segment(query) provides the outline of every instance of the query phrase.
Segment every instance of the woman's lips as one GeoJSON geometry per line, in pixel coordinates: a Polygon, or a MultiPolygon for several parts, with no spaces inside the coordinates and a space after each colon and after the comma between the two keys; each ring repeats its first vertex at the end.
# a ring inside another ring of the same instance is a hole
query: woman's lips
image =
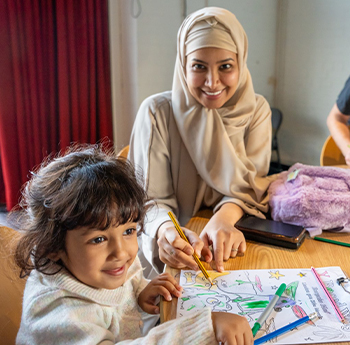
{"type": "Polygon", "coordinates": [[[220,90],[215,92],[203,91],[203,92],[210,96],[216,96],[222,93],[223,90],[220,90]]]}
{"type": "Polygon", "coordinates": [[[211,92],[202,90],[206,98],[207,97],[209,99],[218,99],[221,95],[223,93],[224,89],[219,91],[213,92],[211,92]]]}
{"type": "Polygon", "coordinates": [[[123,274],[125,269],[125,265],[121,267],[116,269],[110,270],[103,270],[104,273],[114,276],[119,276],[123,274]]]}

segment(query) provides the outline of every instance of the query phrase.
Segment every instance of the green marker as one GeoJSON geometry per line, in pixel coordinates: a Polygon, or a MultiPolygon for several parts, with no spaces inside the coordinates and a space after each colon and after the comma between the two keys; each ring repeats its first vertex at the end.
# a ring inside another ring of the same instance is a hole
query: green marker
{"type": "Polygon", "coordinates": [[[329,239],[316,236],[313,238],[316,240],[325,242],[339,245],[343,246],[350,247],[350,243],[347,243],[333,240],[329,239]]]}
{"type": "Polygon", "coordinates": [[[282,283],[276,292],[275,295],[267,306],[266,308],[255,323],[252,329],[253,337],[255,336],[258,331],[261,327],[262,324],[264,323],[279,299],[286,288],[286,284],[282,283]]]}

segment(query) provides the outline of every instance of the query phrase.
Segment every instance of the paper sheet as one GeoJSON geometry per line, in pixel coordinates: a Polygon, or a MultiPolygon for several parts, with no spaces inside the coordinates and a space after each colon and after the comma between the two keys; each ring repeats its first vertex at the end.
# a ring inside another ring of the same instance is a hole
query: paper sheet
{"type": "Polygon", "coordinates": [[[177,312],[177,318],[209,305],[213,311],[220,311],[233,313],[245,316],[252,327],[269,302],[273,297],[280,284],[285,283],[287,287],[271,314],[255,337],[255,339],[282,327],[305,316],[317,312],[319,318],[315,321],[311,321],[270,341],[275,344],[307,344],[323,342],[350,342],[350,294],[337,284],[336,279],[345,276],[340,267],[323,267],[316,270],[348,323],[346,324],[341,323],[327,297],[314,276],[310,268],[302,269],[281,269],[228,271],[220,273],[215,271],[207,271],[213,280],[213,286],[206,280],[201,272],[186,270],[181,271],[180,284],[184,289],[182,297],[178,299],[177,312]]]}

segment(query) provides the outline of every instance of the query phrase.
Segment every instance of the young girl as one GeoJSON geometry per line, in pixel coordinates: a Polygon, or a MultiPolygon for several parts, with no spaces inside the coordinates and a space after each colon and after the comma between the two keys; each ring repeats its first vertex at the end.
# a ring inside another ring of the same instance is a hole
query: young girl
{"type": "Polygon", "coordinates": [[[145,280],[137,254],[138,250],[137,234],[142,231],[145,215],[149,204],[132,166],[127,161],[115,157],[113,153],[106,153],[98,145],[71,148],[67,154],[45,162],[25,186],[21,205],[25,214],[23,225],[24,234],[17,246],[16,261],[22,271],[22,277],[29,275],[24,294],[21,325],[17,337],[17,344],[145,344],[214,344],[221,340],[226,344],[253,344],[252,334],[246,319],[237,315],[222,313],[212,313],[207,308],[188,317],[168,322],[154,328],[146,335],[142,336],[142,325],[141,310],[152,315],[160,312],[155,300],[161,295],[167,300],[181,295],[181,288],[169,274],[164,273],[149,282],[145,280]]]}

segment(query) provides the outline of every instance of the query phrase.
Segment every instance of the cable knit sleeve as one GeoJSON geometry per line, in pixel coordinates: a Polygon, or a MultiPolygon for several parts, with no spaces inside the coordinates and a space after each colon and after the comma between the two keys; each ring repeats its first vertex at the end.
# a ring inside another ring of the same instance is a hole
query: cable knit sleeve
{"type": "Polygon", "coordinates": [[[60,344],[72,344],[77,345],[98,344],[104,341],[109,341],[112,345],[115,340],[115,335],[108,329],[108,325],[111,321],[111,314],[106,314],[101,306],[95,303],[87,303],[84,299],[70,298],[66,298],[60,290],[55,293],[51,292],[38,295],[30,301],[23,311],[21,326],[17,336],[16,344],[19,345],[60,344]]]}
{"type": "Polygon", "coordinates": [[[187,316],[164,323],[152,329],[146,337],[137,339],[133,341],[127,341],[118,343],[118,345],[126,344],[131,345],[148,345],[152,344],[163,345],[184,345],[193,344],[210,345],[217,344],[214,333],[211,316],[211,311],[208,307],[187,316]]]}

